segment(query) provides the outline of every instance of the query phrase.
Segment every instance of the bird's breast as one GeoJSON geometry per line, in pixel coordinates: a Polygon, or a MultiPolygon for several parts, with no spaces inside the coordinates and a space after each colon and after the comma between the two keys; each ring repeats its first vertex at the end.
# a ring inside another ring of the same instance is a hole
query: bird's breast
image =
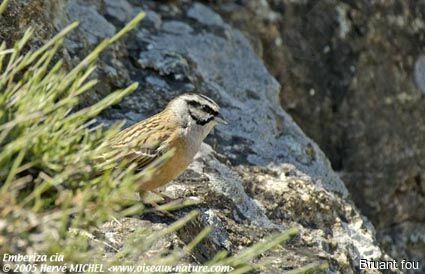
{"type": "Polygon", "coordinates": [[[185,144],[187,157],[192,158],[195,156],[199,149],[205,137],[204,131],[202,127],[197,126],[193,126],[185,129],[182,135],[182,139],[185,144]]]}

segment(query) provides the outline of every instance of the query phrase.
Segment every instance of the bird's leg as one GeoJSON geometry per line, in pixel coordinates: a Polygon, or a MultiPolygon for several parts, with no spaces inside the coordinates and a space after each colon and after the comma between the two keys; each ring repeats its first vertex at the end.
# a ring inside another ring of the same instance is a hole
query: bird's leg
{"type": "Polygon", "coordinates": [[[151,205],[155,211],[168,217],[174,220],[178,220],[178,218],[173,214],[167,210],[162,208],[164,206],[162,205],[158,205],[154,200],[153,202],[152,200],[151,205]]]}
{"type": "Polygon", "coordinates": [[[175,200],[175,199],[165,194],[155,190],[151,190],[151,192],[160,197],[164,200],[160,202],[163,202],[164,204],[169,203],[175,200]]]}
{"type": "MultiPolygon", "coordinates": [[[[153,208],[151,209],[146,211],[147,213],[152,212],[156,212],[166,216],[167,217],[177,220],[178,218],[167,210],[167,204],[170,202],[167,202],[159,204],[157,203],[158,201],[157,197],[153,197],[151,194],[149,197],[149,193],[145,192],[140,192],[139,194],[143,203],[151,206],[153,208]]],[[[166,200],[162,195],[156,192],[152,191],[149,191],[159,196],[162,200],[166,200]]],[[[167,198],[173,200],[168,196],[166,196],[167,198]]]]}

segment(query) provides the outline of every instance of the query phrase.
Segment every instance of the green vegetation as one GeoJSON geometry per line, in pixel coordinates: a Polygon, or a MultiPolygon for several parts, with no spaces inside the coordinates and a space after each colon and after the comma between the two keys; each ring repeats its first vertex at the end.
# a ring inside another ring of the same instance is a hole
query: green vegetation
{"type": "MultiPolygon", "coordinates": [[[[161,231],[153,233],[144,228],[136,229],[132,234],[132,242],[106,260],[103,249],[93,248],[91,242],[99,227],[106,222],[143,212],[143,205],[138,201],[124,198],[134,195],[137,180],[151,170],[135,174],[130,166],[121,163],[121,168],[107,168],[113,161],[99,162],[99,158],[108,154],[107,140],[120,129],[118,124],[106,130],[100,126],[89,127],[100,112],[118,101],[137,88],[137,84],[114,92],[99,102],[89,107],[77,110],[80,95],[89,91],[97,82],[89,79],[95,68],[96,60],[103,50],[137,25],[145,14],[141,13],[113,37],[102,42],[80,63],[70,71],[65,71],[57,53],[68,33],[77,27],[77,23],[72,24],[34,52],[25,49],[32,36],[34,30],[28,29],[23,37],[9,50],[3,41],[0,47],[0,254],[64,254],[65,262],[78,263],[131,264],[131,258],[138,258],[160,239],[177,230],[196,217],[197,212],[193,212],[161,231]]],[[[291,231],[256,245],[231,258],[220,252],[211,263],[232,265],[236,268],[235,273],[243,273],[252,269],[249,260],[295,235],[296,231],[291,231]]],[[[209,233],[207,228],[184,249],[153,256],[148,263],[174,265],[209,233]]],[[[0,11],[5,10],[2,4],[0,11]]]]}
{"type": "Polygon", "coordinates": [[[100,112],[137,88],[137,83],[125,89],[114,92],[99,102],[87,108],[73,111],[81,94],[90,90],[98,81],[87,79],[95,69],[96,59],[106,47],[137,25],[145,14],[141,13],[121,31],[113,37],[102,42],[79,64],[68,73],[62,68],[63,60],[54,61],[66,35],[79,24],[75,23],[66,28],[43,46],[34,51],[25,52],[24,48],[33,34],[32,28],[27,30],[21,40],[16,42],[12,49],[6,49],[5,42],[0,45],[0,189],[0,218],[6,222],[0,237],[0,252],[25,252],[21,247],[32,247],[36,244],[31,236],[35,233],[48,234],[42,236],[44,242],[40,248],[48,251],[69,250],[69,256],[74,257],[78,254],[74,249],[87,248],[86,241],[76,241],[75,237],[69,237],[69,228],[87,229],[95,227],[112,218],[117,218],[142,210],[141,205],[129,200],[121,199],[128,193],[134,192],[134,182],[140,175],[133,174],[131,167],[111,170],[101,173],[104,167],[95,161],[107,152],[106,140],[120,129],[118,124],[104,131],[101,127],[87,128],[100,112]],[[47,240],[54,235],[59,240],[55,243],[47,240]],[[53,232],[42,226],[50,226],[53,232]]]}

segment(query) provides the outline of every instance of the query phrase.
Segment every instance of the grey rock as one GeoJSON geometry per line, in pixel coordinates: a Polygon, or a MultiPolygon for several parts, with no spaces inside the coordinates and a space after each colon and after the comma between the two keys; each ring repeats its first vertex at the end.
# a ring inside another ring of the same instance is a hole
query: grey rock
{"type": "Polygon", "coordinates": [[[387,251],[398,260],[406,259],[414,253],[425,253],[424,246],[409,242],[408,230],[399,229],[392,231],[393,226],[403,226],[403,222],[411,222],[419,232],[424,227],[425,211],[421,210],[425,197],[422,187],[425,183],[423,171],[425,155],[425,120],[423,72],[425,6],[423,1],[417,1],[413,4],[407,1],[389,1],[386,6],[366,1],[340,1],[327,0],[314,2],[286,0],[280,1],[262,1],[248,0],[231,8],[214,3],[212,7],[249,37],[258,55],[262,57],[273,75],[282,83],[281,102],[285,109],[301,127],[323,150],[331,161],[334,168],[339,171],[356,204],[377,228],[379,237],[387,251]],[[267,15],[277,11],[282,17],[266,21],[267,15]],[[387,236],[393,239],[390,243],[397,244],[397,249],[387,245],[387,236]]]}
{"type": "Polygon", "coordinates": [[[183,33],[189,33],[193,32],[193,28],[188,25],[188,24],[182,22],[176,21],[170,20],[172,21],[166,21],[162,24],[162,28],[164,31],[176,34],[183,33]]]}
{"type": "Polygon", "coordinates": [[[160,15],[153,11],[149,10],[147,12],[146,10],[146,15],[145,19],[141,22],[141,27],[146,26],[151,26],[155,28],[155,29],[159,29],[162,23],[162,20],[160,15]]]}
{"type": "Polygon", "coordinates": [[[70,0],[65,7],[65,13],[69,21],[80,21],[79,29],[77,31],[80,37],[71,36],[72,42],[76,44],[80,47],[85,46],[80,43],[87,42],[88,46],[92,46],[98,43],[103,39],[111,36],[115,34],[116,30],[115,26],[108,22],[97,10],[94,6],[86,6],[82,5],[79,1],[75,0],[70,0]],[[83,37],[83,40],[79,40],[83,37]]]}
{"type": "Polygon", "coordinates": [[[230,168],[216,159],[213,155],[213,150],[209,145],[203,144],[191,167],[192,170],[200,174],[204,173],[208,180],[214,190],[219,192],[232,201],[240,213],[254,224],[261,227],[270,228],[279,228],[279,226],[275,225],[266,217],[265,213],[246,193],[243,188],[241,178],[230,168]]]}
{"type": "Polygon", "coordinates": [[[229,239],[229,238],[228,234],[223,225],[222,222],[215,212],[211,209],[210,209],[202,213],[203,223],[204,223],[209,225],[213,227],[213,230],[210,236],[215,243],[219,246],[221,246],[227,249],[230,249],[232,244],[229,239]]]}
{"type": "Polygon", "coordinates": [[[194,3],[191,8],[187,11],[187,16],[196,20],[200,23],[202,24],[209,25],[219,25],[219,26],[223,25],[223,21],[220,15],[219,15],[212,10],[208,7],[202,4],[198,3],[194,3]]]}
{"type": "MultiPolygon", "coordinates": [[[[113,18],[106,10],[104,15],[101,12],[101,6],[99,2],[92,2],[77,0],[70,0],[68,1],[50,2],[52,8],[50,17],[54,18],[54,23],[58,31],[76,20],[80,22],[79,26],[66,37],[64,44],[66,53],[65,57],[69,67],[77,65],[82,59],[86,55],[104,39],[112,37],[116,32],[117,28],[122,26],[119,20],[115,20],[117,27],[107,20],[105,17],[113,18]]],[[[103,79],[94,87],[94,91],[90,95],[82,94],[81,106],[86,106],[98,101],[111,92],[113,88],[120,88],[124,87],[130,83],[130,76],[129,72],[125,67],[124,55],[126,56],[126,50],[121,41],[109,47],[101,56],[96,69],[92,76],[103,79]]],[[[110,7],[114,3],[108,2],[105,5],[110,7]]],[[[117,13],[120,14],[121,10],[117,9],[117,13]]],[[[112,12],[111,8],[104,8],[112,12]]],[[[133,16],[128,15],[130,19],[133,16]]],[[[136,10],[131,11],[136,13],[136,10]]]]}
{"type": "Polygon", "coordinates": [[[369,221],[361,215],[352,203],[348,203],[334,193],[327,191],[314,183],[310,177],[303,175],[292,165],[285,164],[281,166],[269,166],[267,171],[263,168],[256,168],[244,167],[240,172],[243,177],[243,183],[246,189],[252,189],[253,194],[264,207],[273,222],[280,223],[288,219],[303,226],[300,227],[302,237],[305,241],[318,248],[328,245],[334,245],[339,246],[331,256],[338,259],[342,268],[348,267],[341,258],[345,258],[353,264],[358,266],[360,258],[375,259],[385,256],[375,243],[373,227],[369,221]],[[331,239],[326,237],[326,235],[332,235],[331,239]],[[316,233],[318,228],[321,233],[316,233]]]}
{"type": "Polygon", "coordinates": [[[414,68],[414,76],[416,83],[418,87],[422,92],[424,95],[425,93],[425,56],[423,55],[416,60],[414,68]]]}
{"type": "Polygon", "coordinates": [[[159,71],[161,75],[170,75],[170,74],[178,76],[179,75],[187,75],[189,71],[189,66],[187,61],[184,56],[174,51],[170,51],[158,50],[152,44],[152,49],[144,52],[140,53],[140,57],[138,60],[139,64],[144,68],[151,67],[159,71]]]}
{"type": "Polygon", "coordinates": [[[118,76],[118,72],[117,71],[114,67],[110,66],[106,66],[102,68],[105,73],[107,77],[114,78],[116,78],[118,76]]]}
{"type": "Polygon", "coordinates": [[[129,112],[125,113],[125,115],[126,119],[130,121],[131,124],[132,122],[132,124],[137,122],[143,119],[144,117],[141,115],[137,113],[133,112],[129,112]]]}
{"type": "Polygon", "coordinates": [[[125,0],[104,0],[105,10],[105,15],[109,16],[117,20],[121,23],[125,23],[131,20],[138,12],[139,11],[135,9],[125,0]]]}
{"type": "Polygon", "coordinates": [[[153,86],[156,86],[161,88],[161,89],[169,87],[167,83],[167,82],[160,78],[152,76],[148,76],[147,78],[146,76],[146,81],[153,86]]]}

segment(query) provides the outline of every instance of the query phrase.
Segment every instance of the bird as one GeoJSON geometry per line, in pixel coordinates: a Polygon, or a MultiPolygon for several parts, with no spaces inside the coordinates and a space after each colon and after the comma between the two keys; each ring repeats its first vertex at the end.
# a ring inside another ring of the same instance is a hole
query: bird
{"type": "Polygon", "coordinates": [[[189,166],[204,140],[217,124],[228,124],[220,114],[220,108],[218,104],[210,98],[204,95],[195,93],[187,93],[179,96],[170,101],[162,111],[119,132],[111,138],[110,143],[111,150],[118,151],[126,151],[119,157],[135,165],[137,170],[141,171],[158,162],[160,163],[155,170],[153,175],[138,182],[138,186],[139,193],[143,193],[154,190],[165,185],[179,176],[189,166]],[[169,152],[170,156],[163,161],[158,161],[169,152]]]}

